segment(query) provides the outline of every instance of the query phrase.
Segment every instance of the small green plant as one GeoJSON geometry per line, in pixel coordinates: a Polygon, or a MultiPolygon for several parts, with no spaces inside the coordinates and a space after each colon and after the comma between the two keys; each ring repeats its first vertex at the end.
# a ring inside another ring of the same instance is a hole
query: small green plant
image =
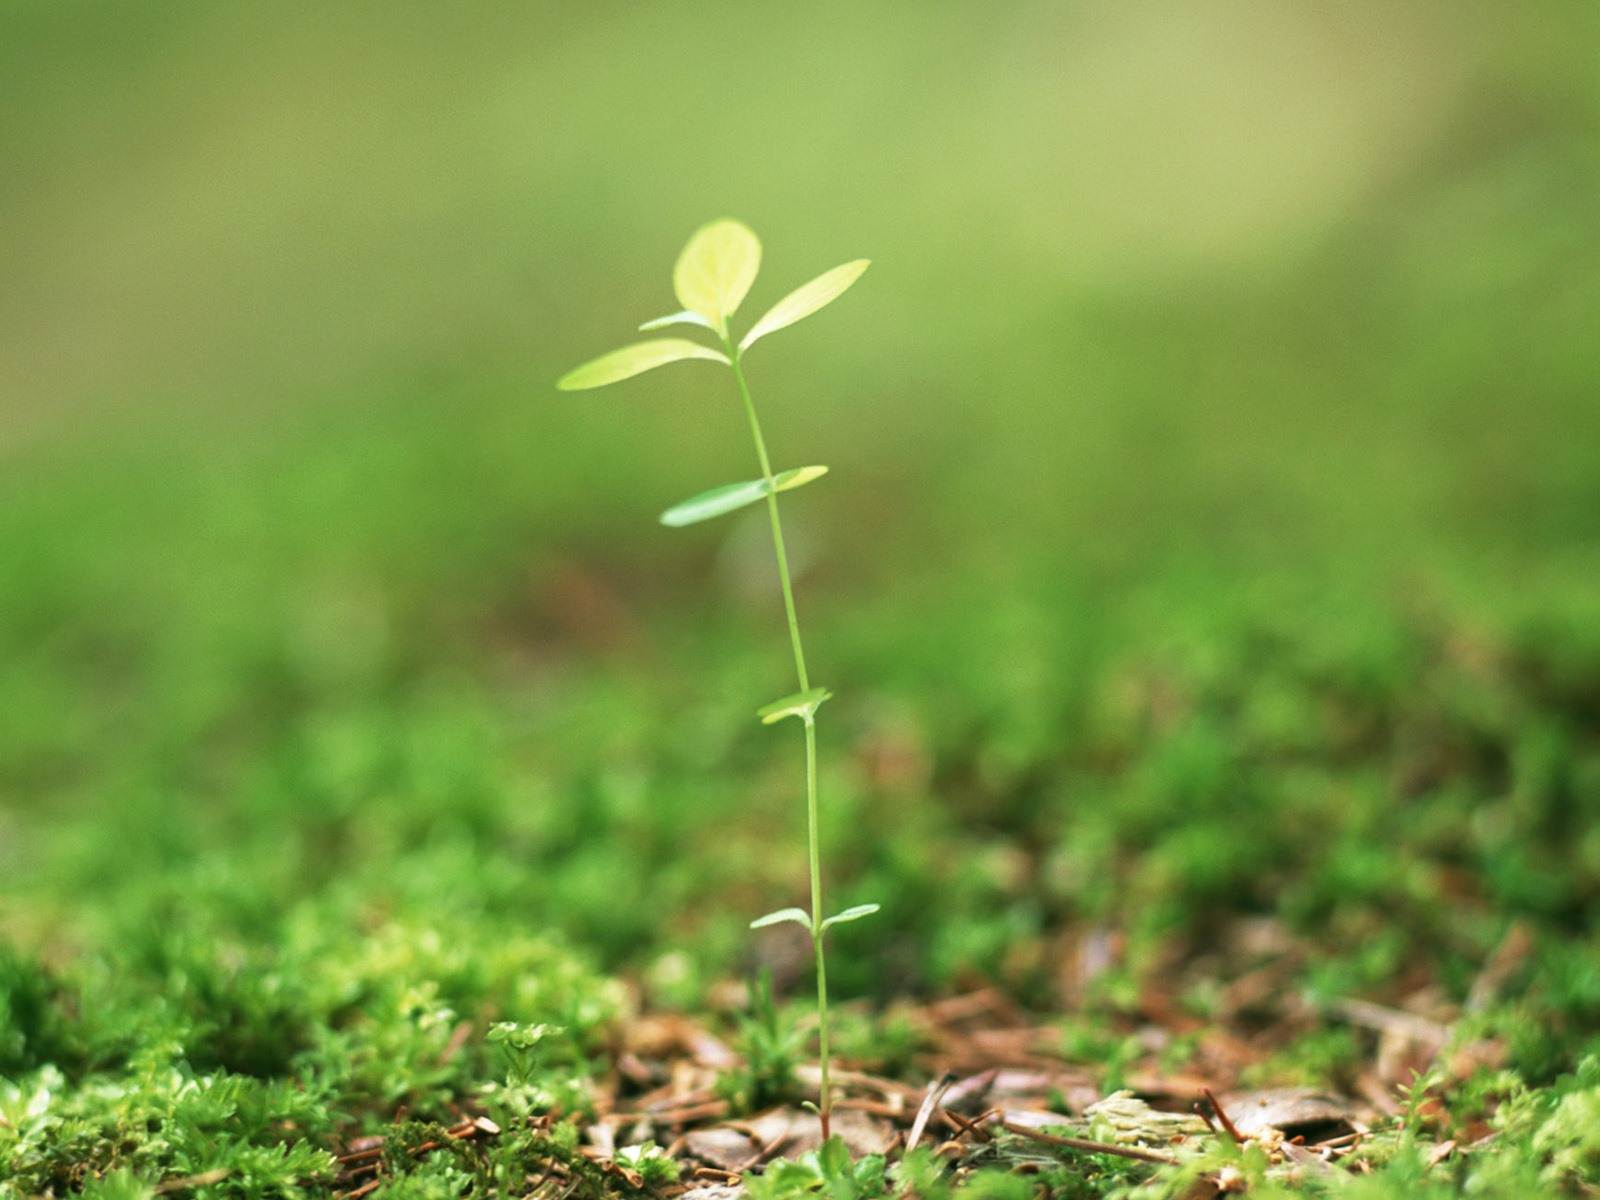
{"type": "Polygon", "coordinates": [[[508,1082],[520,1085],[528,1083],[545,1056],[543,1043],[550,1037],[564,1034],[564,1030],[544,1023],[525,1025],[502,1021],[490,1026],[485,1037],[489,1042],[499,1044],[506,1058],[508,1082]]]}
{"type": "Polygon", "coordinates": [[[648,1140],[640,1144],[618,1148],[615,1157],[616,1162],[637,1172],[645,1186],[653,1189],[668,1186],[677,1182],[679,1174],[679,1164],[665,1149],[648,1140]]]}
{"type": "Polygon", "coordinates": [[[803,723],[811,908],[789,907],[752,921],[752,929],[791,921],[807,929],[814,951],[819,1027],[820,1092],[819,1113],[824,1138],[828,1137],[830,1111],[828,1006],[824,941],[828,928],[876,912],[877,904],[858,905],[824,918],[817,787],[816,712],[832,693],[811,683],[804,653],[778,504],[778,494],[806,485],[827,473],[823,465],[774,472],[743,368],[743,355],[761,338],[815,313],[847,290],[869,266],[868,259],[855,260],[829,270],[778,301],[735,342],[729,323],[758,275],[762,249],[755,234],[741,222],[724,218],[703,226],[691,238],[676,262],[672,283],[682,311],[640,325],[641,332],[681,324],[699,327],[715,335],[721,349],[685,338],[654,338],[611,352],[568,373],[556,385],[564,391],[601,387],[678,360],[707,359],[729,367],[749,426],[761,472],[759,479],[711,488],[665,511],[659,520],[672,528],[697,523],[765,500],[767,507],[799,691],[759,708],[756,714],[765,725],[796,716],[803,723]]]}
{"type": "Polygon", "coordinates": [[[736,1113],[748,1113],[793,1100],[799,1086],[794,1067],[802,1049],[803,1036],[794,1021],[786,1019],[773,1002],[770,970],[762,970],[752,982],[750,988],[750,1012],[739,1016],[738,1046],[743,1061],[739,1067],[724,1072],[718,1082],[718,1093],[731,1104],[736,1113]]]}

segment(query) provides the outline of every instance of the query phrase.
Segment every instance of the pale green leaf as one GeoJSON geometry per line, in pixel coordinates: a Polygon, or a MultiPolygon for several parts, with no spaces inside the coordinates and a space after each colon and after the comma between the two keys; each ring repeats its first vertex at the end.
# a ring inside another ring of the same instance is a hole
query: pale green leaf
{"type": "Polygon", "coordinates": [[[733,511],[760,500],[770,493],[765,479],[720,486],[705,491],[663,512],[659,519],[662,524],[673,527],[680,527],[706,520],[733,511]]]}
{"type": "Polygon", "coordinates": [[[684,311],[648,321],[638,327],[640,331],[649,331],[677,324],[689,324],[715,330],[711,322],[696,312],[684,311]]]}
{"type": "Polygon", "coordinates": [[[770,489],[764,479],[719,486],[696,495],[662,513],[659,519],[662,524],[673,527],[681,527],[728,513],[758,501],[774,491],[781,492],[801,487],[827,473],[826,466],[809,466],[788,470],[777,474],[770,489]]]}
{"type": "Polygon", "coordinates": [[[881,906],[875,903],[871,903],[851,907],[823,921],[821,927],[824,931],[836,924],[858,920],[879,911],[881,906]]]}
{"type": "Polygon", "coordinates": [[[831,270],[803,285],[782,299],[764,314],[746,334],[740,343],[740,350],[746,349],[761,337],[803,319],[835,300],[861,276],[870,264],[870,260],[862,259],[844,264],[831,270]]]}
{"type": "Polygon", "coordinates": [[[728,363],[728,357],[717,351],[686,339],[669,338],[640,342],[602,356],[573,370],[562,377],[555,385],[561,390],[583,390],[607,385],[675,361],[698,358],[728,363]]]}
{"type": "Polygon", "coordinates": [[[788,696],[757,709],[757,715],[764,724],[772,724],[788,716],[799,716],[809,722],[818,707],[833,694],[826,689],[818,687],[788,696]]]}
{"type": "Polygon", "coordinates": [[[787,922],[793,922],[801,925],[810,931],[812,927],[811,917],[804,910],[797,907],[790,907],[767,914],[750,923],[750,929],[757,929],[787,922]]]}
{"type": "Polygon", "coordinates": [[[781,472],[774,477],[774,491],[783,492],[801,487],[819,478],[828,473],[829,468],[821,465],[813,465],[781,472]]]}
{"type": "Polygon", "coordinates": [[[761,257],[761,246],[755,234],[741,222],[730,219],[719,219],[704,226],[693,235],[677,260],[674,273],[675,294],[684,308],[702,316],[721,334],[726,334],[727,320],[739,307],[758,273],[761,257]]]}

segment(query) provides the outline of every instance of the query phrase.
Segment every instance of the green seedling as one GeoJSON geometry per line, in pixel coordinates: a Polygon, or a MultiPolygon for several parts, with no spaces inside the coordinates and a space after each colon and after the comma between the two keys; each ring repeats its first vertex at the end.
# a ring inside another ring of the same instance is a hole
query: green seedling
{"type": "Polygon", "coordinates": [[[745,1114],[792,1101],[800,1087],[794,1071],[805,1039],[796,1023],[779,1012],[772,996],[771,971],[763,968],[752,981],[750,987],[750,1011],[737,1017],[739,1028],[737,1043],[742,1062],[739,1067],[724,1072],[717,1084],[718,1095],[730,1102],[736,1114],[745,1114]]]}
{"type": "Polygon", "coordinates": [[[696,231],[677,260],[672,283],[682,311],[642,324],[642,332],[675,325],[697,326],[715,336],[718,348],[685,338],[660,338],[638,342],[594,360],[566,374],[556,385],[563,390],[589,389],[617,382],[669,363],[694,359],[712,360],[729,368],[746,417],[761,471],[758,479],[713,488],[667,510],[659,519],[668,526],[687,526],[764,501],[767,507],[798,687],[795,693],[758,708],[756,716],[766,725],[794,716],[803,725],[810,880],[810,908],[788,907],[751,922],[754,929],[791,921],[805,928],[813,945],[817,990],[821,1084],[818,1110],[824,1138],[828,1137],[831,1106],[828,1006],[824,941],[830,927],[876,912],[878,904],[857,905],[824,918],[817,787],[816,712],[832,693],[812,684],[805,659],[778,504],[779,495],[811,483],[826,473],[827,467],[809,466],[780,471],[773,469],[743,368],[743,356],[759,339],[815,313],[845,292],[870,265],[862,258],[831,269],[782,298],[736,341],[729,324],[760,271],[761,246],[753,231],[738,221],[722,218],[696,231]]]}
{"type": "Polygon", "coordinates": [[[526,1085],[543,1062],[547,1048],[543,1044],[549,1037],[562,1035],[565,1031],[547,1024],[522,1025],[512,1022],[497,1022],[487,1030],[486,1040],[500,1045],[506,1059],[508,1081],[518,1085],[526,1085]]]}

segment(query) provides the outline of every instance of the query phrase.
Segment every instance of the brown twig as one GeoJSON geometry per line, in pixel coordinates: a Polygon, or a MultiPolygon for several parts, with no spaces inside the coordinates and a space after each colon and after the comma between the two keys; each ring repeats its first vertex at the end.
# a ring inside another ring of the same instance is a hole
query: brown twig
{"type": "Polygon", "coordinates": [[[1450,1026],[1438,1021],[1412,1013],[1353,998],[1347,998],[1331,1004],[1331,1011],[1351,1023],[1412,1041],[1424,1047],[1436,1049],[1449,1041],[1452,1031],[1450,1026]]]}
{"type": "Polygon", "coordinates": [[[905,1106],[866,1099],[846,1098],[836,1098],[833,1107],[835,1112],[844,1111],[855,1111],[893,1121],[897,1121],[905,1115],[905,1106]]]}
{"type": "Polygon", "coordinates": [[[724,1185],[738,1185],[741,1181],[740,1174],[727,1170],[702,1165],[695,1168],[692,1178],[696,1180],[707,1179],[715,1180],[724,1185]]]}
{"type": "Polygon", "coordinates": [[[1247,1139],[1240,1132],[1214,1095],[1210,1088],[1205,1088],[1202,1093],[1219,1122],[1236,1144],[1243,1145],[1247,1139]]]}
{"type": "Polygon", "coordinates": [[[725,1116],[729,1110],[729,1104],[721,1099],[682,1107],[657,1111],[646,1110],[611,1114],[612,1119],[624,1125],[644,1121],[663,1126],[675,1126],[699,1120],[725,1116]]]}
{"type": "Polygon", "coordinates": [[[1366,1136],[1362,1130],[1342,1135],[1316,1143],[1308,1148],[1319,1150],[1335,1150],[1355,1146],[1366,1136]]]}
{"type": "Polygon", "coordinates": [[[1181,1161],[1175,1156],[1142,1148],[1092,1140],[1052,1135],[1001,1120],[1000,1125],[1009,1132],[1046,1144],[1093,1153],[1100,1153],[1166,1165],[1177,1165],[1181,1161]]]}
{"type": "Polygon", "coordinates": [[[947,1109],[941,1107],[938,1111],[943,1119],[964,1134],[979,1142],[988,1142],[993,1140],[991,1135],[977,1124],[947,1109]]]}
{"type": "Polygon", "coordinates": [[[438,1066],[444,1066],[450,1063],[460,1052],[470,1039],[474,1031],[474,1024],[470,1021],[462,1021],[456,1026],[437,1060],[438,1066]]]}
{"type": "Polygon", "coordinates": [[[742,1177],[743,1173],[762,1165],[774,1158],[782,1150],[790,1145],[794,1140],[794,1134],[786,1132],[773,1140],[759,1151],[738,1165],[737,1174],[742,1177]]]}

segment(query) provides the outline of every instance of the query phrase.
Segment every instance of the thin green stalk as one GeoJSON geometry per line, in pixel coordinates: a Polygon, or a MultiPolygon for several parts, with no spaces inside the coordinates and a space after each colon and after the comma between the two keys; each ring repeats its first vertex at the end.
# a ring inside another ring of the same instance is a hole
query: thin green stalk
{"type": "MultiPolygon", "coordinates": [[[[811,929],[816,970],[819,1025],[820,1089],[819,1114],[824,1141],[830,1136],[831,1092],[830,1086],[828,1001],[823,936],[823,905],[814,713],[805,713],[808,840],[811,895],[811,929]]],[[[810,688],[776,494],[770,489],[766,498],[799,687],[802,693],[810,688]]],[[[725,337],[724,342],[749,423],[763,475],[769,489],[774,488],[774,475],[753,402],[741,365],[739,350],[725,337]]]]}
{"type": "Polygon", "coordinates": [[[824,919],[818,799],[815,711],[830,693],[809,683],[777,498],[779,478],[786,488],[799,487],[827,473],[826,466],[802,467],[775,477],[742,366],[742,351],[759,339],[794,324],[833,302],[871,265],[863,258],[839,265],[788,293],[753,323],[736,346],[727,325],[760,271],[761,242],[745,224],[727,217],[705,224],[689,239],[673,270],[673,289],[684,311],[643,323],[639,330],[650,331],[686,323],[717,331],[723,352],[684,337],[654,337],[605,354],[564,374],[556,387],[569,391],[603,387],[670,363],[693,359],[712,359],[730,365],[745,409],[762,472],[762,480],[714,488],[661,513],[661,523],[674,527],[702,521],[766,499],[800,693],[758,708],[757,716],[766,724],[791,716],[802,717],[805,727],[807,816],[811,894],[811,913],[793,905],[750,922],[753,929],[790,921],[809,926],[816,966],[821,1070],[819,1115],[824,1139],[829,1136],[831,1104],[828,1007],[824,941],[826,928],[842,921],[853,921],[879,910],[878,904],[857,905],[824,919]]]}
{"type": "MultiPolygon", "coordinates": [[[[800,691],[810,688],[798,623],[791,579],[775,491],[768,491],[767,503],[800,691]]],[[[739,351],[725,338],[731,362],[731,367],[741,395],[764,477],[769,488],[774,487],[774,474],[749,389],[742,371],[739,351]]]]}
{"type": "Polygon", "coordinates": [[[816,749],[814,717],[808,716],[805,722],[808,817],[812,905],[812,937],[816,969],[819,1024],[820,1096],[819,1113],[823,1140],[827,1140],[830,1134],[831,1093],[829,1079],[829,1028],[827,983],[823,939],[824,935],[820,865],[820,843],[817,790],[816,749]]]}

